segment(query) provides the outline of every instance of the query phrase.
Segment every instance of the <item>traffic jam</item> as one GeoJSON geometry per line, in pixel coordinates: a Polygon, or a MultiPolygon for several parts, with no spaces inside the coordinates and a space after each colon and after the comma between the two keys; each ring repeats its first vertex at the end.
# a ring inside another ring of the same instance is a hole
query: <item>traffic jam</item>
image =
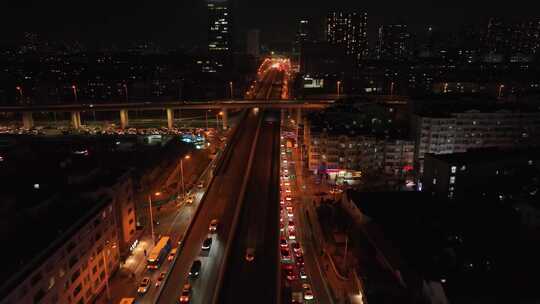
{"type": "Polygon", "coordinates": [[[304,266],[304,252],[297,231],[297,223],[295,217],[295,205],[299,203],[293,191],[293,186],[295,181],[294,168],[294,163],[292,163],[292,143],[285,136],[281,136],[280,150],[280,234],[279,245],[282,273],[285,280],[286,292],[290,292],[290,303],[303,303],[308,302],[313,303],[314,297],[308,276],[304,266]]]}

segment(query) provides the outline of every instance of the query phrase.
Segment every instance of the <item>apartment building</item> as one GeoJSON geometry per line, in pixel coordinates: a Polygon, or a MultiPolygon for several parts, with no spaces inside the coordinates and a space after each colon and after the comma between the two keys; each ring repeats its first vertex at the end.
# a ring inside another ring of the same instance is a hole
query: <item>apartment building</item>
{"type": "Polygon", "coordinates": [[[328,171],[333,172],[338,171],[383,172],[389,175],[399,176],[406,171],[412,170],[414,158],[414,142],[407,140],[382,138],[372,135],[366,135],[358,134],[358,131],[351,128],[335,128],[331,130],[312,124],[307,120],[304,121],[304,140],[306,147],[306,154],[308,158],[308,169],[316,173],[324,171],[328,171]]]}
{"type": "Polygon", "coordinates": [[[424,170],[424,158],[427,153],[440,154],[446,154],[462,152],[472,149],[495,147],[509,148],[535,146],[540,145],[540,111],[520,109],[512,109],[482,110],[471,110],[441,114],[417,114],[414,118],[414,132],[416,139],[415,163],[421,175],[424,170]]]}
{"type": "Polygon", "coordinates": [[[0,286],[0,304],[43,303],[91,303],[99,293],[103,291],[110,276],[119,267],[122,251],[128,252],[135,239],[135,210],[133,202],[133,183],[129,171],[122,172],[105,172],[99,176],[100,189],[92,191],[84,191],[94,188],[93,184],[72,185],[74,191],[57,195],[40,203],[31,210],[32,215],[23,222],[17,219],[10,221],[9,225],[27,225],[35,228],[27,228],[19,234],[13,248],[21,260],[13,261],[17,265],[8,269],[0,286]],[[43,247],[34,245],[30,242],[46,245],[43,247]]]}

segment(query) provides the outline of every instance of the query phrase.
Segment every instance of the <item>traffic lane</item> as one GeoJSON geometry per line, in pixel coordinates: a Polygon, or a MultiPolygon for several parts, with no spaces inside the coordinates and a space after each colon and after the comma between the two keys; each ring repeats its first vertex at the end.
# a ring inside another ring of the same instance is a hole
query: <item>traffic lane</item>
{"type": "Polygon", "coordinates": [[[241,129],[242,135],[236,146],[232,158],[223,174],[216,176],[203,203],[199,214],[194,223],[191,231],[185,241],[185,245],[174,266],[158,303],[174,303],[179,295],[193,261],[199,257],[201,245],[208,234],[208,224],[214,218],[219,218],[221,222],[217,236],[219,240],[212,256],[204,258],[212,261],[204,261],[201,270],[201,276],[194,287],[193,303],[209,303],[211,300],[208,292],[217,281],[211,278],[217,276],[217,270],[223,257],[223,240],[227,239],[232,220],[232,212],[237,195],[239,185],[246,166],[244,159],[247,159],[255,131],[254,124],[257,118],[250,114],[245,126],[241,129]]]}
{"type": "Polygon", "coordinates": [[[316,300],[320,303],[333,303],[326,284],[325,284],[322,266],[320,264],[318,258],[320,253],[312,240],[312,236],[313,232],[310,228],[306,213],[307,209],[306,208],[307,204],[311,204],[311,196],[307,191],[302,188],[305,182],[303,175],[301,162],[299,158],[298,151],[295,151],[289,159],[289,164],[292,160],[295,165],[289,166],[289,170],[291,170],[296,177],[294,185],[295,190],[295,194],[297,198],[297,207],[294,212],[297,219],[298,219],[297,228],[299,231],[300,239],[300,243],[304,251],[305,269],[309,279],[311,280],[312,288],[316,300]]]}
{"type": "MultiPolygon", "coordinates": [[[[197,206],[200,202],[203,191],[198,190],[195,196],[194,202],[191,204],[183,204],[177,212],[169,214],[167,215],[168,226],[163,223],[156,228],[156,235],[167,235],[172,237],[173,242],[172,244],[173,248],[177,246],[178,241],[180,237],[186,230],[197,206]]],[[[167,260],[162,263],[162,264],[158,270],[148,270],[145,268],[141,276],[139,276],[137,284],[141,281],[143,277],[150,277],[151,281],[151,285],[147,293],[141,296],[140,303],[154,303],[158,292],[160,288],[163,288],[163,281],[161,286],[157,287],[154,285],[157,281],[158,277],[161,272],[167,272],[173,263],[167,260]]]]}
{"type": "Polygon", "coordinates": [[[309,280],[311,284],[315,299],[319,303],[328,304],[332,303],[326,290],[322,276],[323,276],[321,267],[317,259],[318,257],[318,253],[311,239],[311,233],[305,215],[305,208],[298,208],[297,217],[301,223],[297,223],[298,230],[300,230],[300,240],[303,251],[303,254],[305,263],[304,267],[309,280]]]}
{"type": "Polygon", "coordinates": [[[248,184],[244,205],[242,211],[238,230],[233,245],[229,262],[220,296],[220,303],[248,302],[256,298],[258,303],[275,303],[276,254],[270,249],[277,247],[277,182],[278,178],[276,169],[274,176],[273,190],[271,184],[272,172],[272,154],[277,153],[270,148],[278,144],[273,144],[273,138],[278,139],[278,123],[274,122],[273,124],[264,123],[260,135],[256,150],[256,155],[248,184]],[[255,261],[251,262],[245,261],[245,251],[248,245],[252,247],[251,242],[256,242],[255,261]],[[275,217],[267,212],[272,209],[270,204],[274,204],[275,217]],[[273,223],[272,230],[268,230],[268,222],[273,223]],[[273,191],[275,198],[270,197],[273,191]],[[273,233],[274,242],[270,239],[273,233]],[[261,185],[269,185],[262,188],[261,185]]]}

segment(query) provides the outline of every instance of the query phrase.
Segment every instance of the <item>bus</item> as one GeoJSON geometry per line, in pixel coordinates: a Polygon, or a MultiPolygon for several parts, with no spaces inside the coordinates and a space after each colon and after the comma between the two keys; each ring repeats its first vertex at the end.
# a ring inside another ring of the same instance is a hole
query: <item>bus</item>
{"type": "Polygon", "coordinates": [[[147,262],[147,268],[151,270],[158,269],[162,262],[162,261],[166,259],[166,256],[171,249],[171,242],[170,237],[166,236],[162,236],[156,245],[151,251],[148,256],[147,262]]]}

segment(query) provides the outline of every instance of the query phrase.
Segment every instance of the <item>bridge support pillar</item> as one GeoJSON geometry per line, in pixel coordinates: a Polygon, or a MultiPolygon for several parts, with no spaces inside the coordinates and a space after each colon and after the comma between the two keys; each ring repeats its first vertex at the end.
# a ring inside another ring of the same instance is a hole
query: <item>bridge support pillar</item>
{"type": "Polygon", "coordinates": [[[223,108],[222,111],[222,118],[223,126],[223,130],[227,130],[228,128],[228,113],[226,108],[223,108]]]}
{"type": "Polygon", "coordinates": [[[302,109],[300,108],[298,108],[297,111],[296,124],[299,125],[302,123],[302,109]]]}
{"type": "Polygon", "coordinates": [[[120,127],[123,129],[127,128],[129,124],[129,121],[128,110],[124,109],[121,109],[120,112],[120,127]]]}
{"type": "Polygon", "coordinates": [[[23,112],[22,115],[23,128],[30,129],[34,127],[34,123],[33,116],[32,112],[23,112]]]}
{"type": "Polygon", "coordinates": [[[170,108],[168,108],[166,109],[167,117],[167,125],[168,129],[170,129],[174,128],[174,109],[170,108]]]}
{"type": "Polygon", "coordinates": [[[80,112],[78,111],[74,111],[72,112],[71,113],[71,122],[72,128],[77,129],[79,129],[80,128],[82,123],[81,122],[80,112]]]}

